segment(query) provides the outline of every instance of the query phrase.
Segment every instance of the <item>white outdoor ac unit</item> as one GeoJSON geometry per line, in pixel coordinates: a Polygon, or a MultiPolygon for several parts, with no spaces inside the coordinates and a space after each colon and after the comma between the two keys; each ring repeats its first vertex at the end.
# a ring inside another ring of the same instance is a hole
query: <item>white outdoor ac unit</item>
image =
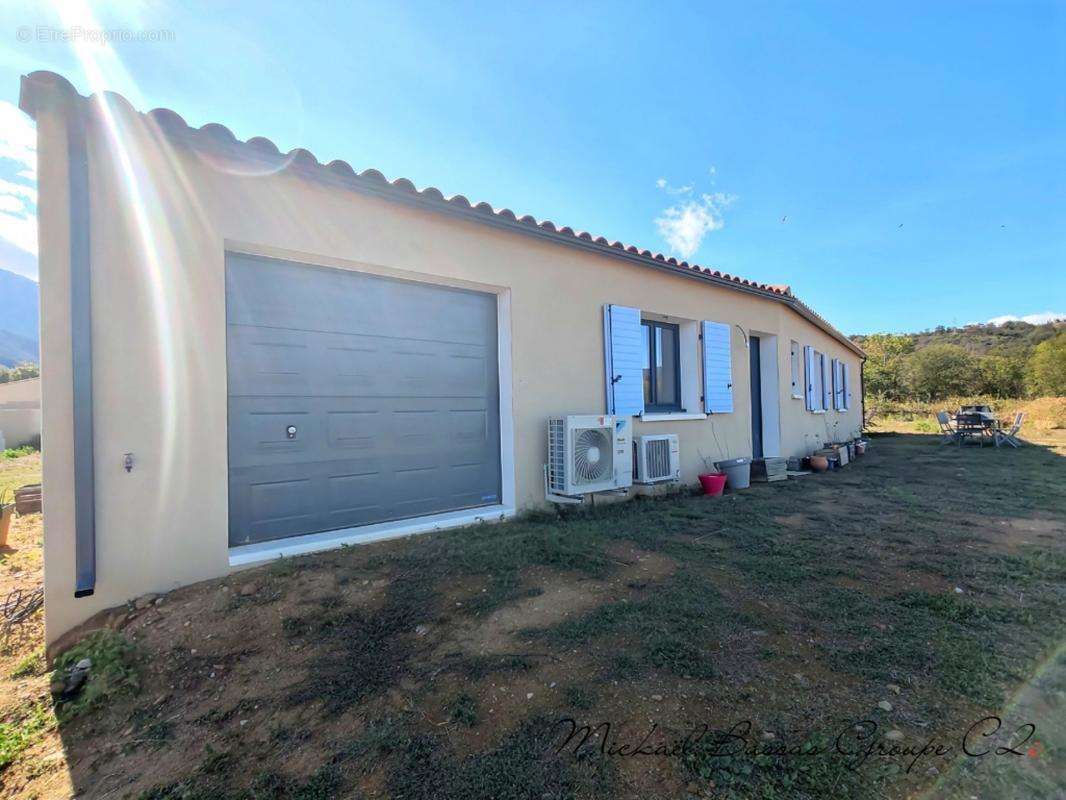
{"type": "Polygon", "coordinates": [[[587,415],[572,415],[549,418],[548,437],[547,489],[549,495],[578,496],[595,492],[609,491],[629,487],[632,483],[632,462],[631,458],[632,422],[630,417],[587,415]]]}
{"type": "Polygon", "coordinates": [[[635,438],[634,457],[635,482],[643,484],[648,484],[666,481],[675,481],[680,480],[679,440],[677,434],[639,435],[635,438]]]}

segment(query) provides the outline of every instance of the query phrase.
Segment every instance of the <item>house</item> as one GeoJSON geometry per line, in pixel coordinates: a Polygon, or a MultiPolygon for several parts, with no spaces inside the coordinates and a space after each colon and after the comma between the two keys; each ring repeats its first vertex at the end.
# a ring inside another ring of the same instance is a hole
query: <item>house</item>
{"type": "Polygon", "coordinates": [[[304,149],[282,154],[264,137],[241,142],[218,123],[193,129],[169,109],[140,113],[114,93],[86,98],[55,73],[24,76],[19,106],[38,123],[45,506],[46,636],[49,641],[100,609],[282,555],[501,518],[545,503],[546,420],[554,414],[632,414],[635,433],[677,433],[683,483],[693,483],[708,461],[737,456],[803,455],[827,441],[853,437],[861,430],[861,350],[784,287],[754,282],[440,192],[336,161],[324,165],[304,149]]]}
{"type": "Polygon", "coordinates": [[[41,396],[41,385],[39,376],[10,382],[0,383],[0,449],[15,448],[35,442],[40,438],[42,427],[41,396]]]}

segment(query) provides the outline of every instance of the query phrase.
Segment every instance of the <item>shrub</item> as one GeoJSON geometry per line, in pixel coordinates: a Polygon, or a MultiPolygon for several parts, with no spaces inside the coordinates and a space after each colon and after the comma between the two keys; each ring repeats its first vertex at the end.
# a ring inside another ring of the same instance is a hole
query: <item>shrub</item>
{"type": "Polygon", "coordinates": [[[1026,374],[1030,395],[1040,395],[1061,396],[1066,395],[1066,330],[1036,346],[1026,368],[1026,374]]]}
{"type": "Polygon", "coordinates": [[[5,459],[14,459],[29,455],[37,451],[29,445],[25,445],[17,448],[8,448],[3,450],[1,455],[5,459]]]}
{"type": "Polygon", "coordinates": [[[915,353],[907,359],[906,372],[906,380],[911,396],[931,400],[941,399],[952,395],[967,394],[973,390],[975,381],[976,363],[975,358],[958,345],[933,345],[915,353]]]}
{"type": "Polygon", "coordinates": [[[55,712],[60,721],[66,721],[98,708],[111,698],[135,691],[139,685],[136,652],[134,646],[119,633],[111,630],[101,630],[90,634],[56,659],[53,680],[57,682],[65,679],[69,669],[86,657],[93,663],[88,678],[79,692],[72,698],[58,700],[55,712]]]}

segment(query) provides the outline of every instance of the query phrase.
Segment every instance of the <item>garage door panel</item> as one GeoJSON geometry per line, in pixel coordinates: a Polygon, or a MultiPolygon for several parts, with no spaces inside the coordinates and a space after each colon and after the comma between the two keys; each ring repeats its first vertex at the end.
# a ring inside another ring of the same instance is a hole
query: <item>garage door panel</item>
{"type": "Polygon", "coordinates": [[[313,441],[317,425],[312,406],[301,398],[281,402],[230,401],[231,434],[230,441],[230,466],[240,467],[272,462],[279,463],[314,458],[313,441]],[[297,437],[288,438],[287,429],[290,425],[297,427],[297,437]]]}
{"type": "Polygon", "coordinates": [[[332,452],[355,450],[375,452],[382,450],[384,433],[382,429],[383,414],[377,409],[367,410],[335,410],[327,412],[327,445],[332,452]]]}
{"type": "Polygon", "coordinates": [[[230,542],[240,544],[410,517],[499,502],[500,481],[498,380],[496,369],[496,302],[494,296],[251,257],[227,257],[228,352],[230,405],[230,542]],[[298,430],[292,439],[286,432],[291,424],[298,430]]]}
{"type": "Polygon", "coordinates": [[[306,395],[306,387],[314,379],[317,357],[307,332],[231,326],[228,332],[228,348],[232,356],[229,383],[231,395],[306,395]]]}

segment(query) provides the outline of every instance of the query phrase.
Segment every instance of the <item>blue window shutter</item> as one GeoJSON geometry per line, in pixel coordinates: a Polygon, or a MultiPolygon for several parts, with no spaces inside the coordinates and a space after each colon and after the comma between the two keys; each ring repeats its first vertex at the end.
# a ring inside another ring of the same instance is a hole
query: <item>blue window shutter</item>
{"type": "Polygon", "coordinates": [[[642,345],[640,309],[608,304],[604,308],[605,375],[606,379],[607,413],[620,416],[635,416],[644,413],[643,378],[644,355],[642,345]]]}
{"type": "Polygon", "coordinates": [[[846,410],[850,409],[850,404],[851,388],[849,364],[846,361],[842,366],[842,374],[843,378],[842,389],[842,408],[846,410]]]}
{"type": "Polygon", "coordinates": [[[832,369],[833,393],[833,408],[840,411],[843,407],[842,402],[842,379],[841,364],[839,360],[834,358],[831,362],[832,369]]]}
{"type": "Polygon", "coordinates": [[[814,354],[812,346],[804,346],[805,378],[806,385],[805,389],[806,409],[813,412],[817,409],[816,401],[814,390],[814,354]]]}
{"type": "Polygon", "coordinates": [[[827,367],[827,360],[825,354],[821,353],[819,356],[819,367],[821,371],[822,403],[821,410],[828,410],[830,407],[830,397],[831,389],[830,380],[827,367]]]}
{"type": "Polygon", "coordinates": [[[704,409],[706,413],[729,413],[733,411],[733,394],[731,352],[731,327],[726,324],[707,321],[702,321],[703,352],[704,400],[704,409]]]}

